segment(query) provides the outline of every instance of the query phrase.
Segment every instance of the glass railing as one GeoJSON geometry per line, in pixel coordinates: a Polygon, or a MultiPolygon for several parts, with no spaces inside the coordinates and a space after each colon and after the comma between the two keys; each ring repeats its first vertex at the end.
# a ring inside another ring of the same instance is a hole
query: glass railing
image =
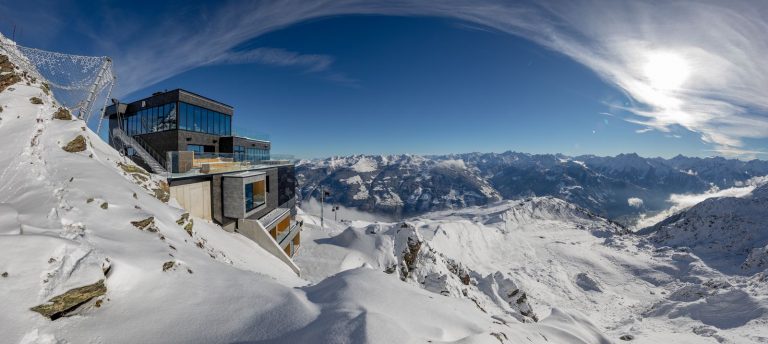
{"type": "Polygon", "coordinates": [[[267,160],[260,160],[243,154],[235,153],[215,153],[187,151],[171,151],[166,153],[166,164],[168,173],[170,178],[176,178],[190,176],[233,172],[250,170],[272,165],[278,165],[283,164],[292,163],[296,160],[292,156],[286,155],[274,156],[267,160]]]}
{"type": "Polygon", "coordinates": [[[283,243],[288,237],[291,236],[298,227],[298,222],[294,221],[291,221],[290,225],[285,229],[282,231],[278,232],[277,237],[275,238],[279,245],[283,246],[283,243]]]}
{"type": "Polygon", "coordinates": [[[256,131],[248,128],[233,127],[231,131],[232,131],[232,136],[242,137],[254,140],[265,141],[270,141],[270,135],[265,133],[256,131]]]}

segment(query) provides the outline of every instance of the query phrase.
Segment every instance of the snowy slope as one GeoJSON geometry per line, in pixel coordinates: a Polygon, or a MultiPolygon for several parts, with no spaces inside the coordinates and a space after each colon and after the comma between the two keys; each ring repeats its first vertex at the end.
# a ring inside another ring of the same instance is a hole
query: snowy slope
{"type": "Polygon", "coordinates": [[[581,314],[614,341],[631,338],[636,343],[675,343],[760,342],[768,339],[768,281],[764,273],[747,276],[725,274],[708,266],[706,261],[689,252],[658,248],[643,237],[625,233],[623,228],[564,201],[549,196],[516,201],[505,201],[486,206],[431,213],[396,223],[373,223],[358,221],[338,223],[326,219],[326,229],[319,229],[317,216],[303,214],[309,228],[304,233],[304,244],[296,260],[312,282],[363,265],[397,276],[406,284],[416,285],[435,294],[468,299],[493,317],[512,317],[519,320],[530,321],[563,311],[572,314],[581,314]],[[417,242],[419,247],[414,259],[405,259],[417,242]]]}
{"type": "Polygon", "coordinates": [[[41,82],[25,79],[0,93],[0,214],[0,332],[5,343],[181,343],[283,342],[372,343],[410,342],[545,343],[608,343],[608,339],[582,317],[571,312],[553,311],[536,323],[525,323],[512,316],[493,316],[479,309],[474,302],[460,297],[441,296],[375,268],[347,265],[344,272],[311,283],[295,276],[292,271],[254,243],[237,234],[225,232],[213,224],[197,218],[185,218],[182,210],[163,201],[167,196],[162,180],[136,167],[103,142],[79,120],[52,119],[53,113],[59,110],[52,96],[43,91],[41,82]],[[105,293],[79,305],[53,321],[29,309],[76,288],[98,284],[103,281],[105,293]],[[83,135],[82,151],[66,152],[62,147],[77,147],[77,137],[83,135]],[[32,104],[31,97],[41,98],[41,104],[32,104]]]}
{"type": "Polygon", "coordinates": [[[650,232],[650,237],[655,243],[677,247],[687,247],[700,257],[707,260],[708,264],[730,273],[753,273],[762,271],[768,268],[768,183],[753,190],[750,194],[742,197],[724,197],[707,199],[686,210],[672,216],[643,231],[650,232]]]}

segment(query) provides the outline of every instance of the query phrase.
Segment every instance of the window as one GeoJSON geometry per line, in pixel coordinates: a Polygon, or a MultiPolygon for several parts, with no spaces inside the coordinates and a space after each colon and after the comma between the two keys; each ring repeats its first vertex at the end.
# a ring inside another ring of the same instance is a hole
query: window
{"type": "Polygon", "coordinates": [[[196,131],[201,131],[202,129],[201,125],[202,121],[202,115],[199,108],[195,107],[193,107],[194,117],[194,126],[193,130],[196,131]]]}
{"type": "Polygon", "coordinates": [[[219,130],[219,113],[217,112],[212,112],[212,128],[211,133],[218,135],[220,135],[219,130]]]}
{"type": "Polygon", "coordinates": [[[215,112],[208,110],[206,110],[206,111],[208,115],[208,126],[206,132],[209,133],[215,134],[214,118],[216,114],[215,112]]]}
{"type": "Polygon", "coordinates": [[[231,133],[231,116],[218,112],[186,103],[180,102],[178,105],[178,116],[174,111],[176,108],[176,104],[167,104],[165,109],[161,109],[163,118],[167,117],[167,122],[165,119],[161,120],[164,128],[175,129],[177,122],[173,120],[178,118],[178,127],[179,129],[199,132],[222,136],[229,136],[231,133]]]}
{"type": "Polygon", "coordinates": [[[244,146],[234,146],[234,160],[237,161],[241,161],[245,160],[245,150],[244,146]]]}
{"type": "Polygon", "coordinates": [[[204,146],[202,145],[196,145],[191,144],[187,145],[187,151],[194,151],[196,156],[201,154],[204,153],[204,146]]]}
{"type": "Polygon", "coordinates": [[[261,180],[251,183],[245,184],[244,188],[245,198],[245,211],[247,212],[252,210],[264,204],[266,200],[266,195],[265,180],[261,180]]]}
{"type": "Polygon", "coordinates": [[[170,129],[177,129],[178,119],[177,103],[172,103],[170,104],[169,105],[169,111],[170,129]]]}
{"type": "Polygon", "coordinates": [[[179,129],[186,130],[187,130],[186,111],[186,104],[184,103],[180,103],[179,106],[178,116],[179,122],[179,129]]]}

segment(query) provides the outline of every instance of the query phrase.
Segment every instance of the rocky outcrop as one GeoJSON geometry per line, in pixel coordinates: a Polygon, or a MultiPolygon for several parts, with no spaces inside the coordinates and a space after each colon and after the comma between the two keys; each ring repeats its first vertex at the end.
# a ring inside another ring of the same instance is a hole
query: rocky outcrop
{"type": "Polygon", "coordinates": [[[67,144],[63,149],[68,152],[72,153],[81,152],[85,150],[86,148],[86,142],[85,138],[81,135],[78,135],[78,136],[67,144]]]}
{"type": "Polygon", "coordinates": [[[397,260],[401,280],[417,284],[426,290],[446,296],[470,299],[481,311],[486,312],[494,305],[521,321],[538,321],[538,317],[528,302],[526,293],[520,289],[511,277],[499,272],[483,275],[472,270],[463,264],[430,247],[429,242],[424,240],[417,229],[410,223],[401,223],[394,229],[393,246],[394,253],[397,260]]]}
{"type": "Polygon", "coordinates": [[[53,119],[62,120],[72,120],[73,117],[68,109],[62,107],[57,110],[53,115],[53,119]]]}
{"type": "Polygon", "coordinates": [[[4,91],[7,88],[12,85],[21,81],[21,77],[16,73],[16,68],[6,55],[0,55],[0,92],[4,91]]]}
{"type": "Polygon", "coordinates": [[[95,298],[105,295],[107,291],[104,280],[100,280],[93,284],[72,289],[60,295],[53,297],[45,303],[30,309],[52,320],[55,320],[70,313],[82,305],[95,298]]]}

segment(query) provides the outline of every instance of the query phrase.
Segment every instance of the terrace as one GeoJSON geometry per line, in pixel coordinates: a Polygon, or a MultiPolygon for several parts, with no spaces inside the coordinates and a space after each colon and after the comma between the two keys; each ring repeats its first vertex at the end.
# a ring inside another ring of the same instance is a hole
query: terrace
{"type": "Polygon", "coordinates": [[[248,155],[240,153],[214,153],[191,151],[171,151],[167,153],[166,161],[170,179],[205,175],[218,174],[245,171],[266,167],[280,165],[289,164],[296,160],[292,155],[248,155]]]}

